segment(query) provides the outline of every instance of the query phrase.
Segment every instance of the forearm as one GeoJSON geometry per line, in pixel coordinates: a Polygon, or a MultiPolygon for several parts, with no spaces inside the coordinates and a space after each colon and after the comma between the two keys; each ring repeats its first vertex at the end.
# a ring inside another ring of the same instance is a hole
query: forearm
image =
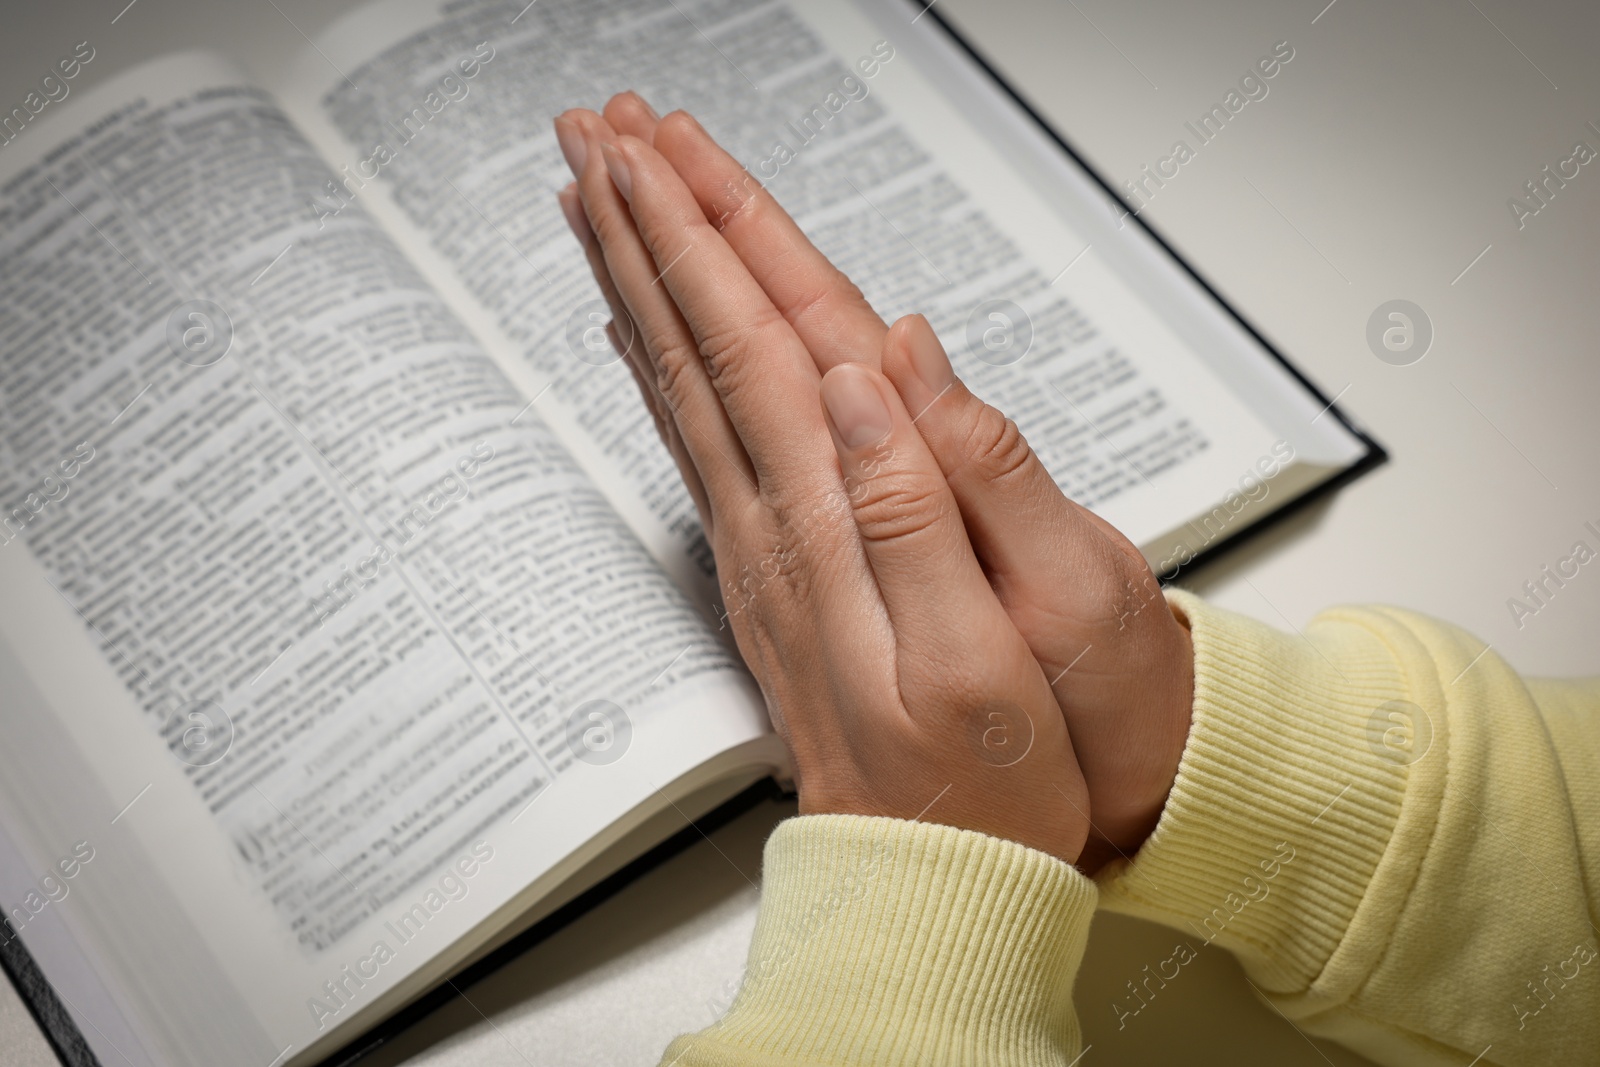
{"type": "Polygon", "coordinates": [[[1276,1007],[1302,1027],[1389,1063],[1518,1063],[1590,1062],[1600,1030],[1600,960],[1593,960],[1597,841],[1600,830],[1600,721],[1594,687],[1528,685],[1476,640],[1450,627],[1393,609],[1343,609],[1320,616],[1303,637],[1286,635],[1174,593],[1173,607],[1188,615],[1196,646],[1196,703],[1189,744],[1160,824],[1131,864],[1119,863],[1100,876],[1106,907],[1163,922],[1232,950],[1276,1007]]]}

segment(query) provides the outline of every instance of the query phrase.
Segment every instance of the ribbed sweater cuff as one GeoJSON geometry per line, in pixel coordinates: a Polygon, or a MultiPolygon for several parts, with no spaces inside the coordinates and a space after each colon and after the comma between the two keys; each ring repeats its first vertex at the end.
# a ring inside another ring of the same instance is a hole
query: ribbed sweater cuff
{"type": "Polygon", "coordinates": [[[1249,970],[1273,992],[1308,992],[1344,938],[1395,830],[1406,785],[1405,714],[1390,718],[1407,694],[1403,669],[1385,641],[1353,615],[1327,616],[1302,634],[1289,635],[1207,604],[1182,591],[1168,591],[1169,606],[1190,625],[1195,652],[1195,692],[1191,732],[1172,791],[1156,829],[1131,862],[1118,860],[1099,875],[1106,908],[1177,927],[1195,950],[1213,941],[1242,956],[1249,970]]]}
{"type": "Polygon", "coordinates": [[[786,820],[766,844],[761,907],[741,990],[727,1016],[708,1030],[673,1043],[664,1062],[690,1064],[826,1063],[831,1064],[1066,1064],[1080,1041],[1071,1001],[1071,983],[1080,962],[1097,897],[1095,885],[1067,863],[1018,844],[950,827],[884,818],[817,814],[786,820]]]}

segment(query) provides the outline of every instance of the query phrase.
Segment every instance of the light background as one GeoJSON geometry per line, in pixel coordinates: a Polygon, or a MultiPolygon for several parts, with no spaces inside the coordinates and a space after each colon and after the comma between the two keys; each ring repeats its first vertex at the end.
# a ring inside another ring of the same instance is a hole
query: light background
{"type": "MultiPolygon", "coordinates": [[[[1296,51],[1263,100],[1252,103],[1154,198],[1145,215],[1306,374],[1391,451],[1390,464],[1221,559],[1186,583],[1221,604],[1287,629],[1335,602],[1385,600],[1466,626],[1526,673],[1568,674],[1600,672],[1600,562],[1586,568],[1519,629],[1507,600],[1600,524],[1600,344],[1600,159],[1588,166],[1519,232],[1506,200],[1582,141],[1600,150],[1600,8],[1576,2],[1489,0],[1180,3],[1091,0],[939,0],[937,11],[954,21],[1107,176],[1119,184],[1190,136],[1186,128],[1280,40],[1296,51]],[[1436,338],[1421,362],[1400,368],[1376,360],[1363,339],[1369,313],[1390,298],[1412,299],[1431,316],[1436,338]]],[[[789,806],[767,804],[664,865],[421,1024],[372,1062],[464,1066],[651,1063],[672,1034],[706,1025],[735,988],[753,919],[762,839],[789,806]]],[[[1311,1043],[1253,998],[1234,964],[1207,951],[1120,1033],[1110,1006],[1129,980],[1170,953],[1172,936],[1155,927],[1106,917],[1098,922],[1076,993],[1093,1064],[1191,1063],[1355,1064],[1365,1062],[1327,1043],[1311,1043]]],[[[264,65],[302,44],[348,5],[288,0],[247,0],[225,15],[199,2],[140,0],[111,24],[125,3],[72,2],[7,9],[0,23],[0,104],[10,107],[79,40],[91,39],[99,54],[73,87],[83,91],[164,42],[174,48],[228,39],[264,65]]],[[[53,1063],[9,985],[0,982],[0,1063],[53,1063]]]]}

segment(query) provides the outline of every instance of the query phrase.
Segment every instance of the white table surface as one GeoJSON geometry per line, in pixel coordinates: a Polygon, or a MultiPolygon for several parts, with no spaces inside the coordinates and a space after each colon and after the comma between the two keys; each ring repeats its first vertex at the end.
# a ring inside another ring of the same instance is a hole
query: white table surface
{"type": "MultiPolygon", "coordinates": [[[[1467,626],[1524,672],[1556,674],[1600,671],[1600,568],[1587,568],[1520,629],[1506,603],[1600,519],[1600,365],[1595,334],[1600,322],[1600,161],[1585,167],[1520,233],[1506,201],[1581,139],[1598,149],[1600,9],[1570,1],[1437,0],[1400,6],[1366,0],[1115,4],[1105,0],[940,0],[938,11],[953,19],[1106,174],[1120,181],[1156,159],[1265,52],[1287,39],[1297,54],[1255,102],[1154,198],[1147,216],[1304,371],[1391,451],[1391,463],[1218,561],[1186,583],[1221,604],[1286,628],[1337,602],[1387,600],[1467,626]],[[1369,313],[1393,297],[1421,304],[1436,329],[1431,351],[1417,364],[1397,368],[1375,359],[1363,339],[1369,313]]],[[[418,1025],[370,1063],[444,1066],[650,1064],[671,1035],[708,1024],[737,983],[756,904],[761,841],[790,807],[767,803],[660,867],[418,1025]]],[[[1309,1041],[1254,998],[1229,957],[1206,952],[1120,1032],[1110,1005],[1144,966],[1170,953],[1172,935],[1140,922],[1100,918],[1075,993],[1089,1044],[1085,1065],[1185,1063],[1363,1064],[1334,1045],[1309,1041]]],[[[117,1],[8,10],[0,40],[0,99],[20,98],[46,61],[87,35],[102,53],[77,89],[108,76],[155,40],[195,44],[216,31],[205,4],[145,0],[112,28],[117,1]]],[[[0,981],[0,1063],[53,1063],[9,986],[0,981]]],[[[261,57],[298,45],[298,37],[270,4],[248,4],[261,57]]],[[[345,5],[280,0],[279,6],[312,35],[345,5]]]]}

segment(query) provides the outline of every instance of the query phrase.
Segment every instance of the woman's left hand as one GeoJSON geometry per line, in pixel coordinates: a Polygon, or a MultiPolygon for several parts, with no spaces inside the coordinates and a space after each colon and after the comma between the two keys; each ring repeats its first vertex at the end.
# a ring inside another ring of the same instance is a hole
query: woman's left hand
{"type": "MultiPolygon", "coordinates": [[[[1131,855],[1157,823],[1186,744],[1193,691],[1193,652],[1186,626],[1170,611],[1140,551],[1103,519],[1065,496],[1015,425],[961,382],[927,320],[912,314],[888,327],[854,284],[817,249],[768,191],[689,116],[677,113],[658,123],[640,97],[626,92],[612,99],[605,113],[617,129],[645,139],[673,166],[713,226],[812,356],[820,374],[852,362],[880,370],[891,381],[944,474],[990,586],[1049,679],[1089,790],[1092,840],[1081,863],[1087,871],[1118,854],[1131,855]]],[[[575,224],[584,225],[582,211],[571,196],[575,224]]]]}

